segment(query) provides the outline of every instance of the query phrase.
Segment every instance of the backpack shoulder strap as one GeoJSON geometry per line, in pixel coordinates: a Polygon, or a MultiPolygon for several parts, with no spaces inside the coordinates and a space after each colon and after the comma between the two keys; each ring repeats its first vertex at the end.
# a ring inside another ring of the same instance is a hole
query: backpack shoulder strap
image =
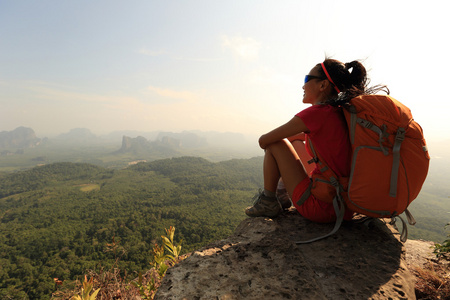
{"type": "MultiPolygon", "coordinates": [[[[297,241],[296,244],[305,244],[317,241],[332,235],[337,232],[341,225],[342,224],[345,212],[345,204],[344,200],[341,195],[341,187],[337,176],[333,170],[329,167],[316,151],[310,139],[307,137],[307,144],[310,150],[313,155],[312,161],[316,163],[319,167],[320,171],[329,178],[330,182],[336,189],[336,195],[333,200],[333,207],[335,211],[336,217],[336,222],[334,227],[331,232],[325,235],[314,238],[309,240],[303,241],[297,241]]],[[[305,192],[297,203],[298,204],[302,200],[301,204],[308,198],[311,192],[311,183],[309,187],[305,192]]]]}
{"type": "Polygon", "coordinates": [[[338,179],[338,177],[335,173],[326,163],[322,158],[319,152],[316,151],[310,138],[308,136],[307,139],[307,146],[310,150],[312,154],[313,158],[307,163],[311,163],[314,162],[318,166],[321,173],[327,177],[331,178],[333,177],[337,179],[338,179]]]}

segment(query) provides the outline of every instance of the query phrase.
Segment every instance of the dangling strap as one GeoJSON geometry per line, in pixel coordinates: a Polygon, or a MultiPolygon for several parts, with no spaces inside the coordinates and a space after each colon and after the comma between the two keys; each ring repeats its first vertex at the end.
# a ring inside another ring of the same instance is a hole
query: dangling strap
{"type": "Polygon", "coordinates": [[[407,218],[407,220],[409,224],[414,226],[416,223],[416,221],[413,216],[407,208],[405,211],[404,211],[407,218]]]}
{"type": "Polygon", "coordinates": [[[340,195],[338,188],[337,189],[338,191],[336,196],[333,200],[333,206],[335,211],[336,217],[336,222],[334,227],[331,232],[323,236],[304,241],[297,241],[296,244],[305,244],[320,240],[330,236],[337,232],[341,225],[342,224],[345,212],[345,205],[343,200],[341,196],[340,195]]]}
{"type": "Polygon", "coordinates": [[[401,242],[405,242],[406,241],[408,236],[408,232],[407,225],[403,218],[399,216],[394,216],[396,217],[391,218],[391,220],[389,224],[394,226],[394,227],[398,232],[398,228],[396,225],[396,220],[397,218],[401,220],[402,224],[402,231],[400,236],[400,240],[401,242]]]}
{"type": "MultiPolygon", "coordinates": [[[[402,224],[402,231],[400,236],[400,240],[403,242],[405,242],[407,240],[408,234],[407,224],[401,216],[394,216],[396,217],[392,217],[390,222],[389,224],[393,225],[396,230],[398,231],[398,227],[396,225],[396,218],[398,218],[401,220],[402,224]]],[[[416,222],[414,218],[408,209],[407,209],[404,211],[408,222],[412,226],[416,224],[416,222]]]]}

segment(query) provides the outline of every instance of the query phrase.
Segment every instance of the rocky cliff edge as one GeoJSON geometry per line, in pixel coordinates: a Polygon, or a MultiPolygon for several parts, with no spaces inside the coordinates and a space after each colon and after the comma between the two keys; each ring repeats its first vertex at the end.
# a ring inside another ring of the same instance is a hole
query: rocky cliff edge
{"type": "Polygon", "coordinates": [[[295,211],[291,210],[274,219],[266,218],[247,218],[237,228],[234,235],[228,238],[214,243],[194,253],[168,271],[154,299],[329,299],[415,299],[415,278],[408,269],[414,265],[421,266],[428,259],[432,257],[431,242],[411,241],[404,244],[398,240],[398,234],[395,229],[379,220],[372,221],[370,225],[352,222],[344,223],[336,234],[328,238],[310,244],[296,245],[296,241],[309,239],[328,233],[334,225],[313,223],[303,218],[295,211]]]}

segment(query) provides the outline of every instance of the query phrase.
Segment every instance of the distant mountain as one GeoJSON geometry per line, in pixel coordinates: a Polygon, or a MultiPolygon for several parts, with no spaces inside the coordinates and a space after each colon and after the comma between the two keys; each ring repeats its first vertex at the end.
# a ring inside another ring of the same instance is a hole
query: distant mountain
{"type": "Polygon", "coordinates": [[[79,143],[81,142],[84,143],[90,142],[94,142],[98,139],[97,136],[92,133],[89,129],[83,128],[74,128],[69,131],[69,132],[61,134],[55,138],[58,140],[62,140],[79,143]]]}
{"type": "Polygon", "coordinates": [[[122,146],[120,150],[118,152],[122,153],[133,152],[141,152],[149,148],[151,144],[148,140],[143,137],[139,136],[135,138],[132,138],[127,136],[123,136],[122,142],[122,146]]]}
{"type": "Polygon", "coordinates": [[[115,153],[132,153],[136,155],[152,154],[161,157],[165,158],[173,156],[179,154],[178,150],[181,146],[181,142],[176,139],[168,137],[164,137],[160,140],[150,141],[145,138],[140,136],[133,138],[127,136],[123,136],[122,143],[122,147],[115,153]]]}
{"type": "Polygon", "coordinates": [[[180,133],[166,132],[160,132],[157,137],[157,140],[159,140],[166,143],[171,141],[178,140],[179,142],[179,146],[185,148],[197,148],[209,146],[206,138],[202,137],[198,134],[192,132],[184,131],[180,133]]]}
{"type": "Polygon", "coordinates": [[[192,149],[206,147],[208,146],[206,138],[191,132],[184,131],[180,133],[166,132],[160,132],[157,136],[155,141],[150,141],[141,136],[134,138],[123,136],[122,142],[122,146],[118,153],[125,153],[129,152],[134,153],[147,153],[151,152],[153,153],[160,152],[167,157],[167,154],[173,155],[177,154],[179,149],[192,149]]]}
{"type": "Polygon", "coordinates": [[[188,155],[202,156],[213,161],[220,161],[235,158],[257,156],[261,154],[256,142],[249,138],[241,134],[235,133],[229,133],[193,131],[176,132],[159,132],[153,141],[142,136],[132,137],[125,135],[122,138],[122,147],[113,154],[121,154],[128,153],[137,156],[141,159],[150,160],[188,155]]]}
{"type": "Polygon", "coordinates": [[[146,132],[142,131],[130,130],[123,130],[119,131],[115,131],[103,136],[105,139],[114,140],[119,140],[123,138],[123,136],[134,137],[140,136],[145,138],[149,140],[155,140],[159,133],[159,131],[146,132]]]}
{"type": "Polygon", "coordinates": [[[207,131],[193,130],[178,132],[160,131],[144,132],[127,130],[129,131],[116,131],[102,137],[109,139],[119,139],[124,137],[122,136],[133,137],[143,137],[150,141],[162,140],[166,137],[168,137],[180,140],[183,148],[196,148],[208,146],[211,147],[228,147],[233,148],[251,145],[257,145],[257,138],[250,138],[240,133],[207,131]]]}
{"type": "Polygon", "coordinates": [[[0,132],[0,148],[31,148],[36,146],[40,144],[41,139],[36,137],[36,135],[33,129],[25,127],[19,127],[11,131],[4,131],[0,132]]]}

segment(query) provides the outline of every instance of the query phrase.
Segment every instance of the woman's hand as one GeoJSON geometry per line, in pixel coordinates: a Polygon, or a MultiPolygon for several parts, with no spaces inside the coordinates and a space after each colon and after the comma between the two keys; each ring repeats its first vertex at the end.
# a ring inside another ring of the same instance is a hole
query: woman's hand
{"type": "Polygon", "coordinates": [[[258,143],[259,141],[259,146],[263,149],[264,149],[271,143],[269,142],[270,143],[267,142],[268,138],[267,139],[267,134],[265,134],[260,137],[258,143]]]}

